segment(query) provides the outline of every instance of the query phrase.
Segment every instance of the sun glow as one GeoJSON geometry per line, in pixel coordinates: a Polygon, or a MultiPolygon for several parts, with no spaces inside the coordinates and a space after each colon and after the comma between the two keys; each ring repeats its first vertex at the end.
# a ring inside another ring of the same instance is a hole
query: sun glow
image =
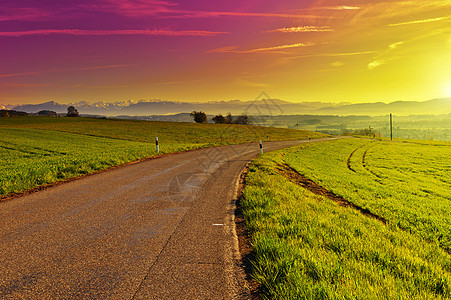
{"type": "Polygon", "coordinates": [[[451,82],[447,82],[449,83],[445,83],[444,88],[444,92],[446,97],[451,97],[451,82]]]}

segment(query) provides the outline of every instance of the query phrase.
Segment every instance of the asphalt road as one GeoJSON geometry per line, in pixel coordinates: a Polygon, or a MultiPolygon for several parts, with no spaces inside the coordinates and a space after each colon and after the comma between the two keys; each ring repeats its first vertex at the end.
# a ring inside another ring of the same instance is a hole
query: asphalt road
{"type": "MultiPolygon", "coordinates": [[[[246,299],[248,295],[243,273],[238,264],[239,255],[234,226],[234,209],[233,202],[236,196],[238,178],[246,163],[260,154],[257,143],[206,149],[176,154],[123,167],[50,188],[43,191],[20,197],[0,204],[0,299],[246,299]]],[[[302,141],[264,143],[265,152],[301,143],[302,141]]]]}

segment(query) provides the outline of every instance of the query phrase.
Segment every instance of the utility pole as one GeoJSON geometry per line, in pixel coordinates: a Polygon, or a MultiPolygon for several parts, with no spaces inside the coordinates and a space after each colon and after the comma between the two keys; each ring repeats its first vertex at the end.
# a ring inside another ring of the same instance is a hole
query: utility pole
{"type": "Polygon", "coordinates": [[[390,113],[390,138],[392,142],[393,139],[393,122],[392,113],[390,113]]]}

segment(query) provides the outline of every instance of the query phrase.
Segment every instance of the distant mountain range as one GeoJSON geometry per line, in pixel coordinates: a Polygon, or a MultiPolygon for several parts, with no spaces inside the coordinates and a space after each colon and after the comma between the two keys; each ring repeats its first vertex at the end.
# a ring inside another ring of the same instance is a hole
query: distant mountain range
{"type": "Polygon", "coordinates": [[[0,109],[12,109],[29,113],[34,113],[44,110],[50,110],[59,113],[66,113],[68,106],[73,105],[82,114],[109,116],[119,116],[123,115],[131,116],[166,115],[171,114],[188,113],[192,111],[203,111],[210,115],[231,113],[235,115],[241,114],[256,115],[286,115],[305,114],[328,115],[366,115],[370,116],[385,115],[392,113],[398,115],[434,115],[451,113],[451,97],[426,101],[398,101],[390,103],[361,103],[357,104],[343,103],[306,102],[296,103],[276,99],[270,99],[255,101],[244,101],[236,100],[199,103],[189,102],[181,102],[154,100],[129,101],[112,103],[104,102],[91,103],[85,102],[79,102],[67,104],[60,104],[54,101],[38,104],[30,104],[15,106],[8,106],[0,105],[0,109]]]}

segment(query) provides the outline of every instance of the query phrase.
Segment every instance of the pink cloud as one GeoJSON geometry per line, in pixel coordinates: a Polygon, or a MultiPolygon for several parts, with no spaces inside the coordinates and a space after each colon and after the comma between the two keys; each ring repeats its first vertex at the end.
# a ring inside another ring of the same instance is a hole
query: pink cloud
{"type": "Polygon", "coordinates": [[[360,10],[361,8],[362,7],[354,6],[331,6],[329,7],[318,7],[313,9],[317,9],[332,10],[360,10]]]}
{"type": "MultiPolygon", "coordinates": [[[[88,1],[82,1],[67,7],[48,7],[44,10],[36,8],[13,8],[1,9],[0,17],[0,21],[15,20],[41,20],[45,17],[54,17],[73,16],[73,12],[80,13],[94,13],[101,12],[112,13],[132,17],[147,17],[152,16],[162,18],[196,18],[219,17],[255,17],[278,18],[305,19],[331,19],[331,16],[319,15],[315,15],[308,12],[304,14],[288,13],[247,12],[219,11],[183,10],[177,9],[177,4],[169,1],[159,0],[101,0],[93,3],[88,1]]],[[[350,9],[353,7],[330,7],[322,9],[350,9]]]]}
{"type": "Polygon", "coordinates": [[[300,26],[298,27],[293,27],[281,28],[273,30],[267,31],[265,32],[277,32],[290,33],[309,32],[330,32],[335,30],[333,29],[328,26],[300,26]]]}
{"type": "Polygon", "coordinates": [[[155,15],[163,13],[168,13],[172,11],[171,7],[176,6],[176,4],[167,1],[157,0],[137,0],[133,1],[127,0],[104,0],[99,4],[87,6],[94,10],[104,11],[131,16],[144,16],[155,15]]]}
{"type": "Polygon", "coordinates": [[[256,12],[235,12],[213,11],[179,10],[175,8],[177,4],[172,2],[160,0],[137,0],[133,1],[129,0],[104,0],[102,4],[93,6],[91,7],[97,10],[113,12],[119,14],[137,17],[153,15],[160,15],[160,17],[169,18],[193,18],[216,17],[232,16],[235,17],[265,17],[288,18],[330,18],[323,16],[302,15],[294,14],[264,13],[256,12]]]}
{"type": "Polygon", "coordinates": [[[288,14],[268,13],[264,13],[256,12],[258,13],[248,12],[225,12],[203,11],[190,11],[174,10],[170,12],[174,15],[161,16],[161,18],[194,18],[217,17],[223,17],[227,16],[234,17],[261,17],[280,18],[303,19],[330,19],[334,17],[328,16],[324,16],[304,14],[300,15],[301,14],[288,14]]]}
{"type": "Polygon", "coordinates": [[[62,6],[46,6],[45,2],[41,4],[37,3],[36,7],[9,7],[6,5],[0,8],[0,21],[42,21],[44,17],[48,19],[50,17],[73,17],[74,14],[86,14],[102,12],[112,13],[134,17],[158,15],[164,13],[168,13],[172,11],[172,7],[176,5],[167,1],[155,0],[105,0],[95,1],[79,0],[68,6],[60,5],[62,6]]]}
{"type": "Polygon", "coordinates": [[[129,16],[138,17],[153,16],[158,15],[162,18],[194,18],[217,17],[231,16],[234,17],[261,17],[284,18],[293,18],[297,19],[312,18],[319,18],[328,19],[332,17],[328,16],[319,16],[306,14],[302,15],[296,14],[267,13],[261,12],[233,12],[215,11],[181,10],[174,8],[178,5],[172,2],[160,0],[139,0],[135,1],[127,0],[105,0],[99,5],[91,6],[95,10],[106,11],[129,16]]]}
{"type": "Polygon", "coordinates": [[[96,70],[107,69],[120,68],[133,66],[135,65],[107,65],[103,66],[97,66],[85,67],[75,68],[55,69],[45,70],[26,72],[16,73],[4,74],[0,74],[0,78],[21,76],[34,75],[40,74],[57,72],[72,71],[77,71],[96,70]]]}
{"type": "Polygon", "coordinates": [[[244,50],[237,50],[237,47],[233,46],[220,48],[208,51],[210,53],[240,53],[244,54],[257,53],[278,53],[282,50],[286,49],[295,48],[314,46],[316,44],[310,43],[296,43],[294,44],[290,44],[280,45],[268,47],[257,48],[244,50]]]}
{"type": "Polygon", "coordinates": [[[55,85],[49,84],[36,84],[18,83],[5,83],[4,86],[7,87],[15,87],[24,88],[47,87],[52,87],[55,85]]]}
{"type": "Polygon", "coordinates": [[[69,29],[45,29],[43,30],[15,31],[9,32],[0,32],[0,36],[11,37],[18,37],[36,35],[64,34],[66,35],[89,36],[99,36],[122,35],[141,35],[164,36],[215,36],[220,34],[224,34],[227,32],[205,31],[194,31],[184,30],[180,31],[174,30],[162,30],[158,29],[152,30],[91,30],[69,29]]]}
{"type": "Polygon", "coordinates": [[[7,8],[3,8],[0,12],[0,21],[19,21],[38,20],[42,18],[50,17],[51,13],[50,12],[42,10],[35,8],[21,8],[15,9],[7,8]]]}

